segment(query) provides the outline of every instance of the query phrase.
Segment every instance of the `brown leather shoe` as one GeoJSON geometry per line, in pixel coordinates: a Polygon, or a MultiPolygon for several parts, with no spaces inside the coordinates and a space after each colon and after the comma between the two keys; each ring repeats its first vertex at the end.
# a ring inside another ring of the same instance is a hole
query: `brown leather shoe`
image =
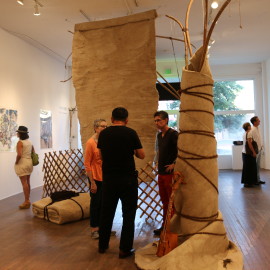
{"type": "Polygon", "coordinates": [[[128,251],[125,251],[120,249],[119,254],[119,258],[121,259],[132,256],[135,252],[135,249],[132,249],[128,251]]]}

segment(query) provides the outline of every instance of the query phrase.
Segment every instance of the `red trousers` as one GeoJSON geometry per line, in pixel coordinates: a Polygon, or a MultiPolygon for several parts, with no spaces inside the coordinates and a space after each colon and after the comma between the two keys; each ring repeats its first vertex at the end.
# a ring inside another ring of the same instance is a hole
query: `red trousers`
{"type": "MultiPolygon", "coordinates": [[[[170,197],[172,192],[172,182],[173,174],[168,174],[170,175],[158,175],[158,179],[159,193],[163,207],[163,224],[166,219],[169,202],[170,197]]],[[[171,217],[173,214],[173,210],[172,208],[171,217]]]]}

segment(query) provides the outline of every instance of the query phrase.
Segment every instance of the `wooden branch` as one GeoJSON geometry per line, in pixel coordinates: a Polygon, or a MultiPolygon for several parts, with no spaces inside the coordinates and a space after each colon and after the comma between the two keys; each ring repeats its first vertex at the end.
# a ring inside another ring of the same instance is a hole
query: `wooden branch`
{"type": "Polygon", "coordinates": [[[207,36],[205,43],[203,47],[203,51],[199,68],[199,73],[201,70],[206,57],[208,46],[208,44],[210,40],[211,36],[217,21],[223,12],[224,10],[228,5],[231,1],[232,0],[226,0],[218,12],[213,22],[212,23],[208,33],[207,36]]]}
{"type": "Polygon", "coordinates": [[[189,28],[188,22],[189,20],[189,15],[191,7],[193,3],[193,0],[190,0],[187,10],[186,14],[185,23],[186,38],[187,44],[189,51],[190,57],[194,56],[193,55],[192,50],[190,44],[189,28]]]}
{"type": "Polygon", "coordinates": [[[66,82],[72,79],[72,77],[71,75],[68,79],[60,81],[61,82],[66,82]]]}
{"type": "Polygon", "coordinates": [[[72,51],[67,58],[65,62],[65,70],[67,67],[67,62],[70,57],[71,57],[72,53],[72,51]]]}
{"type": "MultiPolygon", "coordinates": [[[[177,41],[186,42],[184,40],[176,38],[166,36],[162,36],[156,35],[156,37],[161,38],[173,40],[177,41]]],[[[196,48],[196,46],[191,43],[191,45],[195,50],[196,48]]]]}
{"type": "Polygon", "coordinates": [[[156,72],[158,75],[159,76],[166,82],[172,91],[178,93],[178,90],[175,89],[165,78],[166,77],[163,77],[157,70],[156,72]]]}
{"type": "Polygon", "coordinates": [[[203,46],[205,46],[206,39],[207,35],[208,17],[208,0],[204,0],[204,25],[203,40],[203,46]]]}
{"type": "Polygon", "coordinates": [[[161,38],[163,38],[173,40],[184,42],[186,42],[184,40],[176,38],[166,36],[162,36],[156,35],[156,37],[161,38]]]}
{"type": "Polygon", "coordinates": [[[179,25],[182,30],[184,38],[185,48],[185,65],[187,69],[188,63],[188,58],[187,47],[188,49],[187,38],[186,31],[184,27],[180,21],[173,17],[169,15],[164,15],[167,17],[173,20],[179,25]]]}
{"type": "Polygon", "coordinates": [[[171,94],[177,99],[180,100],[180,99],[179,95],[175,93],[172,91],[157,79],[158,84],[159,84],[167,91],[171,94]]]}

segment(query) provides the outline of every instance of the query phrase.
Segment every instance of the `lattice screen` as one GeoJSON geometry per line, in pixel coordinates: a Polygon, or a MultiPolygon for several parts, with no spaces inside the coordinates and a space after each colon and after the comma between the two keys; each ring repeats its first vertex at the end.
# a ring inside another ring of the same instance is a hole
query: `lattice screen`
{"type": "MultiPolygon", "coordinates": [[[[43,168],[44,174],[43,198],[49,196],[55,191],[75,189],[79,192],[89,192],[89,188],[88,179],[85,173],[84,166],[83,155],[81,149],[75,150],[68,150],[56,152],[51,152],[45,153],[43,168]]],[[[140,216],[141,217],[145,216],[146,220],[151,219],[159,221],[162,220],[162,207],[158,193],[157,179],[157,171],[152,167],[150,163],[147,163],[145,168],[139,170],[139,188],[138,207],[142,212],[140,216]]]]}
{"type": "Polygon", "coordinates": [[[138,204],[138,208],[142,210],[142,214],[139,217],[146,216],[146,220],[150,218],[150,219],[154,219],[158,221],[162,221],[162,206],[158,192],[158,184],[156,179],[157,173],[156,168],[152,167],[150,162],[142,169],[141,167],[139,174],[139,191],[138,204]]]}
{"type": "Polygon", "coordinates": [[[44,176],[43,197],[49,196],[55,191],[75,189],[79,192],[89,192],[88,178],[86,176],[83,164],[83,155],[80,149],[76,150],[68,150],[56,152],[51,152],[45,153],[44,163],[43,166],[44,176]]]}

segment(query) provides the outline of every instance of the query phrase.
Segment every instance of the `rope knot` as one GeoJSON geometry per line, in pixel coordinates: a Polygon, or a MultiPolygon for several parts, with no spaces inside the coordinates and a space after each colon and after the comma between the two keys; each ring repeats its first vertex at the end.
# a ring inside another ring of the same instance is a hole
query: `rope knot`
{"type": "Polygon", "coordinates": [[[182,173],[178,171],[175,171],[173,175],[174,184],[175,183],[179,182],[178,183],[177,187],[173,188],[175,189],[178,189],[179,184],[186,184],[185,180],[184,182],[184,177],[182,173]]]}
{"type": "Polygon", "coordinates": [[[182,28],[182,32],[187,32],[188,30],[188,28],[184,27],[182,28]]]}

